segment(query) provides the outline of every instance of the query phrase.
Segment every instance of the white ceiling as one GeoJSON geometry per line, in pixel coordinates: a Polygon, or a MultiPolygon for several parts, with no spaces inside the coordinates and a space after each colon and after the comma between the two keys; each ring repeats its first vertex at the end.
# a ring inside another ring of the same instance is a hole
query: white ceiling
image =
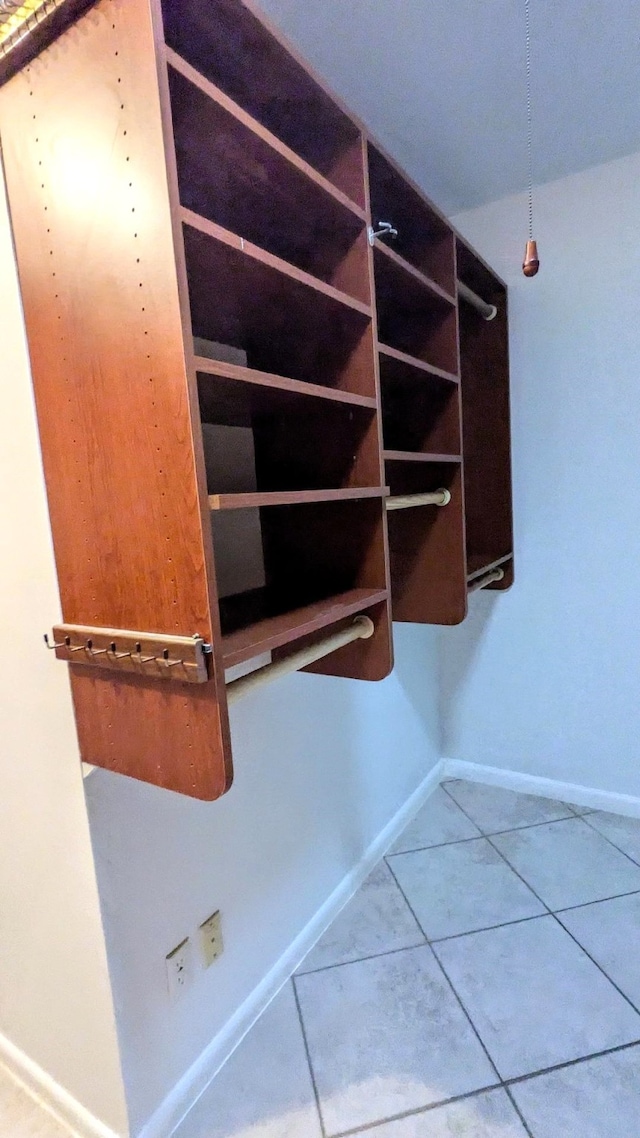
{"type": "MultiPolygon", "coordinates": [[[[448,214],[522,190],[527,185],[524,0],[262,0],[262,6],[431,196],[448,214]]],[[[637,0],[531,0],[533,55],[534,140],[534,181],[545,182],[640,149],[640,5],[637,0]]]]}

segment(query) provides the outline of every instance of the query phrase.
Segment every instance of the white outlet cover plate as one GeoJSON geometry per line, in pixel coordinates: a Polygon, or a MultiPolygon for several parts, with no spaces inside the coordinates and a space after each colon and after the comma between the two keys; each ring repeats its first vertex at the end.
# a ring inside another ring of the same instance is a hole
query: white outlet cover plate
{"type": "Polygon", "coordinates": [[[166,966],[168,989],[171,1001],[175,1002],[180,999],[193,982],[194,978],[194,955],[192,942],[187,938],[166,956],[166,966]]]}

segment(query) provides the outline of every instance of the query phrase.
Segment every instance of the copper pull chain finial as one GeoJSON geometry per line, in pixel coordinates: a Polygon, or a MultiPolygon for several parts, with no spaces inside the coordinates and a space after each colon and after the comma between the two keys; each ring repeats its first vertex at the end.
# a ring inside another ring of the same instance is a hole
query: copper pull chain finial
{"type": "Polygon", "coordinates": [[[534,239],[529,239],[526,245],[525,256],[523,264],[523,272],[526,277],[534,277],[538,272],[540,265],[537,248],[537,243],[534,239]]]}
{"type": "Polygon", "coordinates": [[[529,232],[523,264],[523,274],[529,278],[534,277],[538,272],[540,264],[536,242],[533,237],[533,144],[531,68],[531,36],[530,13],[530,0],[525,0],[526,34],[526,77],[527,99],[527,138],[528,160],[528,194],[529,232]]]}

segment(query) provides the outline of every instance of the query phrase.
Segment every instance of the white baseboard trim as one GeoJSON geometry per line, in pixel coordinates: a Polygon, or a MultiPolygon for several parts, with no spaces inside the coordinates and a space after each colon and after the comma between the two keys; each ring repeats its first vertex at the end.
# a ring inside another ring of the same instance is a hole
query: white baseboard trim
{"type": "Polygon", "coordinates": [[[640,798],[615,792],[610,792],[552,779],[456,759],[443,759],[444,778],[458,778],[481,783],[528,794],[562,800],[573,805],[615,813],[635,818],[640,818],[640,798]]]}
{"type": "Polygon", "coordinates": [[[159,1108],[134,1138],[169,1138],[205,1091],[221,1067],[227,1060],[259,1017],[295,971],[309,951],[360,887],[371,871],[442,781],[444,765],[439,761],[416,790],[372,843],[360,861],[346,876],[261,982],[177,1084],[159,1108]]]}
{"type": "Polygon", "coordinates": [[[60,1126],[68,1131],[71,1138],[122,1138],[88,1111],[64,1088],[4,1035],[0,1034],[0,1066],[6,1073],[40,1108],[54,1119],[60,1126]]]}

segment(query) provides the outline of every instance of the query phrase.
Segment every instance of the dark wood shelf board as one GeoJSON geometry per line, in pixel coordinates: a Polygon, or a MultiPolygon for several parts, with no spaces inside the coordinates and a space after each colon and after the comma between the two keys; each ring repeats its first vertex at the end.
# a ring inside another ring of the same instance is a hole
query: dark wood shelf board
{"type": "Polygon", "coordinates": [[[365,207],[364,173],[361,127],[301,58],[257,6],[244,0],[163,0],[164,32],[167,43],[265,127],[361,206],[365,207]]]}
{"type": "Polygon", "coordinates": [[[202,357],[196,357],[195,361],[196,371],[199,376],[210,376],[214,385],[218,381],[227,381],[226,388],[242,386],[251,389],[251,398],[255,398],[255,406],[266,409],[276,409],[281,406],[294,405],[298,400],[327,402],[375,411],[377,407],[377,401],[374,397],[363,396],[333,388],[297,380],[221,361],[217,361],[202,357]]]}
{"type": "Polygon", "coordinates": [[[342,207],[361,221],[366,221],[366,212],[338,188],[243,109],[239,105],[171,48],[165,45],[165,52],[168,65],[175,70],[234,118],[238,123],[252,134],[342,207]]]}
{"type": "MultiPolygon", "coordinates": [[[[293,610],[266,616],[222,637],[222,652],[224,668],[228,668],[267,652],[280,648],[387,600],[388,594],[386,590],[372,590],[356,588],[298,608],[293,610]]],[[[234,623],[243,622],[242,607],[250,612],[270,607],[268,590],[258,590],[251,596],[241,595],[221,602],[222,610],[226,610],[227,620],[234,623]]]]}
{"type": "Polygon", "coordinates": [[[505,564],[513,559],[513,553],[511,552],[498,558],[492,560],[486,555],[467,555],[467,583],[471,583],[472,581],[497,568],[505,564]]]}
{"type": "Polygon", "coordinates": [[[399,282],[401,282],[404,274],[410,279],[405,283],[409,286],[417,285],[432,297],[442,300],[455,307],[457,302],[455,297],[397,253],[393,248],[376,238],[374,245],[374,257],[379,265],[385,260],[391,264],[397,273],[399,282]]]}
{"type": "Polygon", "coordinates": [[[374,498],[381,498],[389,494],[386,487],[364,487],[321,490],[303,490],[243,493],[234,494],[208,495],[209,506],[212,511],[234,509],[279,507],[321,503],[352,501],[374,498]]]}
{"type": "Polygon", "coordinates": [[[454,455],[450,454],[427,453],[406,451],[384,450],[383,455],[385,462],[435,463],[461,463],[461,454],[454,455]]]}
{"type": "Polygon", "coordinates": [[[381,367],[383,364],[389,378],[396,378],[400,381],[412,380],[416,381],[428,377],[443,381],[452,385],[459,385],[459,378],[454,374],[429,364],[417,358],[390,346],[379,342],[378,349],[381,359],[381,367]]]}
{"type": "Polygon", "coordinates": [[[180,214],[183,224],[254,262],[259,264],[270,270],[331,300],[331,301],[371,319],[372,308],[293,265],[245,240],[240,236],[205,218],[184,207],[180,207],[180,214]]]}

